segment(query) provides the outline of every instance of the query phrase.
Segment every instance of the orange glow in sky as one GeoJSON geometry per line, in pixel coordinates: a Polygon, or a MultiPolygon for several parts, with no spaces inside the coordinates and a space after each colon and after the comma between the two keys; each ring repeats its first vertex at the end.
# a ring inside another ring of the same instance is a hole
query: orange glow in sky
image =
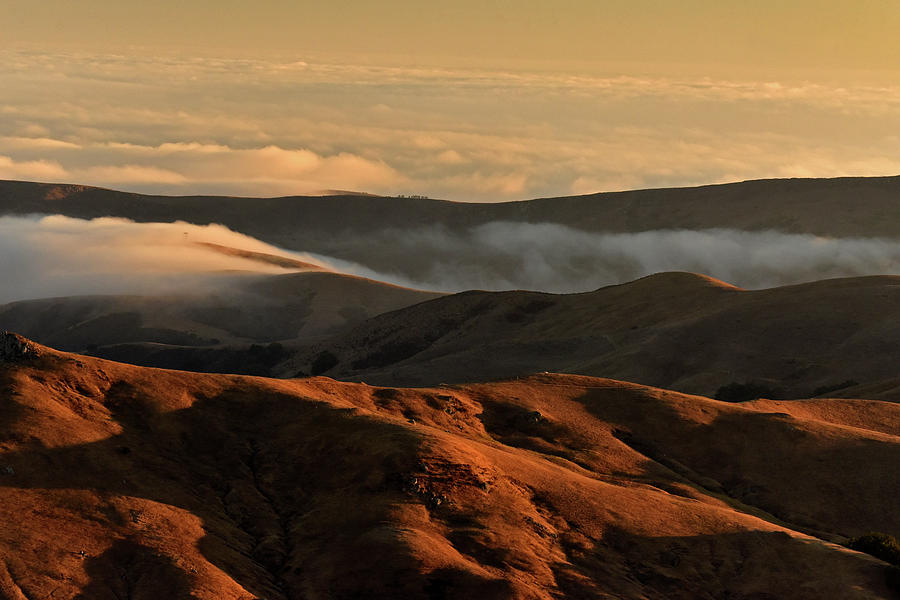
{"type": "Polygon", "coordinates": [[[87,183],[150,192],[270,195],[346,188],[387,194],[412,193],[462,200],[491,201],[631,188],[697,184],[766,177],[900,174],[900,52],[900,5],[895,0],[759,2],[681,0],[587,0],[426,3],[400,0],[317,3],[279,1],[109,2],[97,0],[23,2],[0,2],[5,37],[0,60],[0,178],[87,183]]]}

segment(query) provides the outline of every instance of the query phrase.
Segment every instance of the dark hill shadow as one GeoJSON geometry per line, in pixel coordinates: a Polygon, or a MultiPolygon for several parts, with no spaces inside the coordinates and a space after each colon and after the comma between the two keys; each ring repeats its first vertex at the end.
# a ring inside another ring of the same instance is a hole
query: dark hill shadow
{"type": "MultiPolygon", "coordinates": [[[[133,497],[178,507],[202,519],[206,535],[197,543],[202,556],[259,598],[300,598],[326,591],[331,598],[356,597],[360,589],[371,590],[367,597],[423,597],[429,582],[400,536],[388,534],[394,507],[411,499],[403,490],[403,473],[413,471],[421,440],[409,429],[316,401],[238,386],[214,397],[199,399],[188,409],[161,413],[132,385],[118,382],[108,392],[105,402],[125,431],[102,441],[51,449],[31,441],[25,449],[3,455],[3,463],[15,472],[0,478],[0,485],[20,488],[82,491],[99,495],[108,504],[104,518],[112,536],[122,538],[101,556],[85,556],[91,582],[80,598],[178,598],[189,586],[183,574],[160,556],[135,531],[151,526],[139,506],[126,512],[120,505],[133,497]]],[[[19,403],[4,401],[4,423],[16,420],[21,412],[5,408],[19,403]]]]}
{"type": "Polygon", "coordinates": [[[846,558],[833,551],[827,551],[819,540],[799,540],[783,532],[747,531],[710,535],[654,537],[635,535],[613,527],[599,542],[586,546],[574,537],[563,537],[561,541],[567,561],[552,565],[562,595],[569,600],[586,600],[602,597],[639,598],[675,600],[772,600],[793,599],[893,597],[886,580],[890,566],[867,559],[856,578],[846,578],[846,558]],[[864,590],[859,587],[859,580],[864,580],[864,590]]]}
{"type": "Polygon", "coordinates": [[[190,577],[173,563],[171,559],[137,542],[125,539],[117,541],[102,555],[85,559],[85,571],[91,579],[89,583],[74,600],[154,600],[165,598],[174,600],[191,597],[191,584],[190,577]]]}
{"type": "Polygon", "coordinates": [[[731,412],[727,403],[707,424],[691,420],[665,403],[642,394],[620,389],[591,389],[580,400],[588,411],[599,419],[615,426],[614,435],[630,447],[648,458],[648,472],[661,481],[686,481],[705,491],[734,501],[736,509],[759,508],[758,517],[771,518],[794,529],[830,539],[855,536],[871,531],[900,534],[900,519],[893,508],[900,491],[900,474],[895,467],[900,461],[900,444],[876,433],[831,425],[796,420],[786,413],[746,411],[731,412]]]}

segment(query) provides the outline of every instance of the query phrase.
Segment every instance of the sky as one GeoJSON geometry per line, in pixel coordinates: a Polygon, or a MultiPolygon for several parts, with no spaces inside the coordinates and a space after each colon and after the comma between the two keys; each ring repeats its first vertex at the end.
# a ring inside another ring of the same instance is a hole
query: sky
{"type": "Polygon", "coordinates": [[[0,178],[79,183],[143,192],[174,194],[209,193],[260,196],[351,190],[391,195],[418,194],[463,201],[496,201],[652,187],[695,185],[757,178],[900,174],[900,4],[895,0],[821,1],[652,0],[460,1],[439,4],[403,0],[314,2],[217,0],[211,1],[0,0],[0,178]]]}

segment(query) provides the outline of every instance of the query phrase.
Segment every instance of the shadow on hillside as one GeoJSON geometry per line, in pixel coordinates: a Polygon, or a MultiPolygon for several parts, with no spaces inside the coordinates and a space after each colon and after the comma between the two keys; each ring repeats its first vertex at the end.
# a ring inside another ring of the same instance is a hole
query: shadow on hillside
{"type": "MultiPolygon", "coordinates": [[[[416,559],[399,537],[372,536],[372,532],[383,528],[396,504],[410,501],[402,489],[402,473],[412,471],[421,440],[409,430],[318,401],[261,391],[242,383],[217,396],[199,399],[188,409],[162,413],[136,387],[121,382],[114,385],[103,400],[125,431],[98,442],[51,449],[31,442],[28,448],[3,455],[3,465],[15,473],[0,475],[0,485],[21,488],[83,490],[101,497],[111,515],[104,517],[112,537],[123,537],[101,556],[86,557],[86,568],[92,579],[80,598],[187,597],[179,591],[190,587],[182,571],[148,545],[146,534],[158,541],[166,537],[165,524],[154,524],[138,502],[126,513],[127,498],[140,498],[180,508],[202,519],[206,533],[197,546],[205,558],[257,597],[270,599],[304,597],[300,590],[333,590],[332,597],[341,597],[370,584],[377,592],[379,582],[401,581],[408,590],[423,590],[429,582],[415,569],[416,559]],[[383,557],[379,566],[372,561],[372,556],[383,557]]],[[[3,402],[4,422],[21,416],[7,408],[16,402],[3,402]]]]}
{"type": "Polygon", "coordinates": [[[99,556],[87,558],[85,562],[85,572],[90,577],[90,581],[75,598],[75,600],[102,600],[168,598],[174,599],[190,597],[192,588],[190,576],[173,563],[171,558],[161,554],[149,547],[132,540],[125,539],[116,541],[106,552],[99,556]]]}
{"type": "Polygon", "coordinates": [[[605,533],[602,540],[588,544],[573,536],[563,536],[560,541],[567,560],[553,565],[554,574],[561,592],[568,600],[585,600],[612,595],[628,598],[647,597],[647,590],[653,590],[653,596],[673,600],[694,600],[698,598],[740,598],[744,600],[779,600],[783,598],[817,598],[834,597],[851,598],[892,597],[885,582],[888,566],[863,558],[836,552],[817,540],[800,540],[778,531],[744,531],[711,535],[656,537],[634,535],[614,528],[605,533]]]}
{"type": "Polygon", "coordinates": [[[900,474],[894,466],[900,463],[900,444],[880,434],[812,421],[800,421],[785,413],[756,411],[725,402],[718,413],[715,404],[688,417],[666,402],[644,392],[614,389],[591,389],[579,400],[593,416],[614,426],[613,434],[621,441],[647,458],[647,474],[662,482],[686,481],[707,492],[732,499],[735,507],[770,520],[774,517],[793,529],[828,538],[850,537],[874,530],[900,535],[900,518],[894,509],[896,496],[900,491],[900,474]]]}
{"type": "MultiPolygon", "coordinates": [[[[194,583],[191,565],[165,540],[179,534],[130,499],[144,499],[177,507],[202,520],[205,534],[196,544],[204,558],[258,598],[280,599],[320,596],[335,598],[508,598],[514,593],[506,583],[478,572],[447,568],[423,573],[397,522],[397,505],[411,501],[404,489],[404,476],[417,470],[424,440],[411,429],[324,402],[261,389],[251,380],[233,380],[230,388],[214,396],[198,397],[188,409],[159,413],[153,399],[131,384],[116,382],[101,400],[124,431],[102,441],[52,449],[32,442],[17,452],[6,452],[1,460],[14,472],[0,476],[2,487],[83,491],[101,498],[104,526],[115,543],[101,555],[84,557],[90,581],[80,597],[184,597],[194,583]]],[[[680,481],[677,464],[695,475],[716,479],[727,492],[748,501],[747,492],[782,502],[789,515],[815,517],[837,528],[860,518],[871,519],[876,508],[840,504],[879,491],[872,477],[880,471],[857,468],[867,460],[897,465],[895,445],[870,440],[834,438],[826,445],[782,415],[740,411],[734,406],[703,424],[686,419],[676,408],[638,389],[590,389],[580,400],[589,412],[618,429],[618,435],[647,457],[647,476],[662,483],[680,481]],[[840,473],[820,467],[819,457],[843,462],[840,473]]],[[[799,580],[821,574],[822,597],[828,597],[829,565],[851,579],[860,577],[843,554],[824,550],[819,540],[799,541],[785,534],[747,531],[707,536],[642,537],[608,529],[599,540],[582,533],[562,533],[555,543],[566,559],[553,565],[557,585],[568,598],[588,598],[613,593],[632,598],[649,589],[671,598],[711,597],[773,598],[771,590],[804,583],[799,580]]],[[[526,410],[499,402],[485,405],[484,426],[509,445],[562,444],[576,456],[583,442],[526,410]]],[[[13,395],[0,405],[3,426],[28,416],[13,395]]],[[[880,589],[878,564],[872,564],[872,589],[880,589]]],[[[880,529],[893,517],[882,515],[880,529]]],[[[99,517],[86,511],[85,521],[99,517]]]]}

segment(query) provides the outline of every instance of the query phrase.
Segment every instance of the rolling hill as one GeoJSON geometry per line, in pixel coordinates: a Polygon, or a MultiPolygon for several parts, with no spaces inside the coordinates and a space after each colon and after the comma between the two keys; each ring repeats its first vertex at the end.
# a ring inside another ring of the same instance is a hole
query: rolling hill
{"type": "Polygon", "coordinates": [[[0,306],[0,329],[15,329],[40,342],[66,350],[90,353],[144,365],[179,367],[196,370],[262,373],[275,362],[284,358],[282,346],[293,347],[321,339],[378,314],[439,296],[434,293],[398,287],[354,276],[322,271],[312,271],[274,275],[237,275],[215,286],[203,286],[185,293],[148,296],[81,296],[22,301],[0,306]],[[268,345],[276,342],[280,344],[276,352],[261,348],[247,350],[250,345],[268,345]]]}
{"type": "Polygon", "coordinates": [[[300,239],[310,233],[317,244],[337,232],[365,234],[384,229],[407,229],[439,223],[450,229],[466,228],[492,221],[562,224],[588,231],[627,232],[676,228],[693,229],[730,228],[744,230],[775,229],[786,232],[842,237],[900,237],[900,210],[895,202],[900,189],[900,177],[861,177],[857,178],[759,180],[685,188],[652,189],[493,203],[466,203],[423,198],[386,197],[363,194],[253,198],[202,196],[176,197],[144,195],[79,185],[0,181],[0,214],[60,214],[83,218],[118,216],[143,222],[183,220],[194,223],[220,223],[279,246],[297,250],[314,250],[300,239]]]}
{"type": "MultiPolygon", "coordinates": [[[[142,222],[169,222],[181,220],[197,224],[218,223],[281,248],[320,254],[362,264],[380,273],[389,273],[424,282],[439,260],[439,251],[413,243],[396,244],[410,235],[432,237],[443,232],[458,233],[493,223],[562,225],[579,231],[616,233],[676,229],[691,230],[721,228],[747,231],[771,230],[836,237],[877,237],[900,238],[900,177],[873,178],[801,179],[763,180],[688,188],[655,189],[511,202],[479,204],[416,198],[400,198],[363,195],[263,198],[242,198],[203,196],[181,197],[152,196],[74,185],[0,181],[0,215],[55,214],[84,218],[115,216],[142,222]]],[[[509,268],[501,259],[490,264],[500,273],[509,268]]],[[[450,266],[462,259],[458,256],[450,258],[450,266]]],[[[482,256],[481,261],[492,261],[492,257],[482,256]]]]}
{"type": "Polygon", "coordinates": [[[763,290],[745,291],[704,276],[687,273],[664,273],[582,294],[557,295],[532,292],[467,292],[436,299],[375,317],[307,350],[279,367],[286,375],[306,368],[321,354],[335,357],[327,376],[382,385],[431,385],[522,376],[543,371],[565,372],[614,378],[691,393],[711,395],[726,384],[753,382],[771,388],[769,394],[789,398],[818,394],[817,389],[874,382],[895,377],[900,348],[900,277],[884,276],[838,279],[763,290]]]}
{"type": "Polygon", "coordinates": [[[819,400],[733,404],[606,379],[547,374],[513,381],[423,389],[380,388],[322,378],[283,380],[156,370],[61,353],[6,333],[0,340],[0,593],[7,598],[400,598],[859,598],[889,598],[886,564],[840,546],[847,538],[874,529],[896,535],[900,526],[894,507],[900,484],[895,466],[900,458],[900,415],[897,404],[873,401],[819,400]]]}

